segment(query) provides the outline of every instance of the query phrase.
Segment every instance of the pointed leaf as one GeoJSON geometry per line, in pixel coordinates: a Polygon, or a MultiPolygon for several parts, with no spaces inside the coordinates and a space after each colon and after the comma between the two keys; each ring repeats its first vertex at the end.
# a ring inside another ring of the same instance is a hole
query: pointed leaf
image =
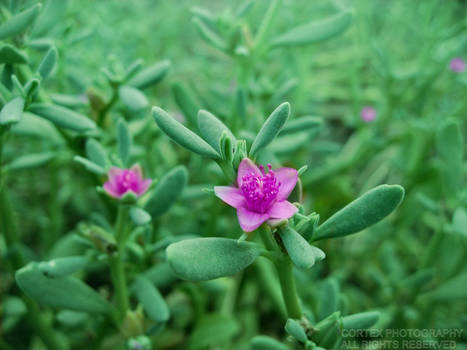
{"type": "Polygon", "coordinates": [[[48,51],[41,62],[38,68],[38,72],[42,78],[46,78],[50,75],[54,68],[57,62],[58,58],[58,54],[57,50],[54,45],[48,51]]]}
{"type": "Polygon", "coordinates": [[[158,107],[153,107],[152,113],[156,122],[163,132],[167,134],[170,138],[182,146],[195,153],[214,159],[219,159],[220,155],[207,142],[180,123],[173,118],[165,111],[158,107]]]}
{"type": "Polygon", "coordinates": [[[32,30],[32,34],[34,37],[38,37],[44,34],[61,20],[65,14],[68,6],[69,0],[48,0],[43,10],[40,14],[32,30]]]}
{"type": "Polygon", "coordinates": [[[222,51],[226,51],[228,48],[228,46],[224,39],[222,38],[215,32],[210,28],[203,22],[198,18],[196,18],[193,20],[199,33],[204,40],[211,45],[216,48],[222,51]]]}
{"type": "Polygon", "coordinates": [[[130,157],[132,144],[132,138],[126,122],[121,118],[117,123],[117,143],[119,156],[122,162],[125,166],[127,165],[130,157]]]}
{"type": "Polygon", "coordinates": [[[19,34],[28,28],[33,22],[39,13],[42,5],[40,4],[36,4],[18,14],[12,17],[2,24],[0,26],[0,40],[15,36],[15,35],[19,34]]]}
{"type": "Polygon", "coordinates": [[[142,70],[131,78],[127,83],[127,84],[140,89],[144,89],[156,84],[160,82],[167,74],[171,64],[169,60],[166,60],[161,62],[157,63],[142,70]]]}
{"type": "Polygon", "coordinates": [[[27,56],[24,52],[9,44],[4,44],[0,49],[0,64],[27,64],[29,61],[27,56]]]}
{"type": "Polygon", "coordinates": [[[181,278],[192,281],[197,281],[208,280],[235,274],[245,268],[253,262],[259,254],[260,250],[258,246],[251,242],[239,242],[233,239],[219,238],[204,238],[190,239],[172,244],[167,248],[167,258],[170,265],[176,274],[181,278]]]}
{"type": "Polygon", "coordinates": [[[376,311],[368,311],[370,312],[365,312],[354,314],[347,316],[343,317],[343,327],[346,329],[367,329],[374,325],[378,321],[380,317],[380,312],[376,311]]]}
{"type": "Polygon", "coordinates": [[[190,91],[188,87],[180,83],[176,83],[172,85],[172,90],[176,104],[180,109],[186,118],[192,125],[196,124],[197,114],[201,108],[199,103],[196,99],[192,92],[190,91]]]}
{"type": "Polygon", "coordinates": [[[303,328],[299,323],[298,321],[289,318],[286,323],[285,328],[286,331],[293,337],[299,341],[299,342],[304,343],[308,340],[307,336],[303,328]]]}
{"type": "Polygon", "coordinates": [[[88,263],[88,258],[81,256],[71,256],[67,257],[57,258],[46,262],[42,262],[37,265],[39,269],[45,276],[54,278],[57,277],[63,277],[68,276],[76,272],[83,270],[88,263]]]}
{"type": "Polygon", "coordinates": [[[265,147],[272,142],[279,132],[284,125],[288,118],[290,113],[290,105],[287,101],[278,106],[271,114],[265,122],[256,137],[251,147],[250,151],[250,155],[253,156],[260,150],[265,147]]]}
{"type": "Polygon", "coordinates": [[[54,158],[56,154],[55,152],[44,152],[40,153],[35,153],[27,154],[20,156],[16,158],[11,162],[4,167],[10,171],[15,170],[21,170],[28,169],[41,166],[46,164],[54,158]]]}
{"type": "Polygon", "coordinates": [[[316,233],[311,240],[318,240],[328,238],[339,237],[358,232],[374,224],[383,219],[396,209],[401,202],[404,196],[404,189],[398,185],[380,185],[369,191],[336,213],[318,227],[316,233]]]}
{"type": "Polygon", "coordinates": [[[89,160],[98,165],[102,168],[104,169],[107,167],[108,163],[108,158],[107,153],[100,143],[96,140],[92,138],[91,138],[87,140],[86,145],[86,155],[89,160]]]}

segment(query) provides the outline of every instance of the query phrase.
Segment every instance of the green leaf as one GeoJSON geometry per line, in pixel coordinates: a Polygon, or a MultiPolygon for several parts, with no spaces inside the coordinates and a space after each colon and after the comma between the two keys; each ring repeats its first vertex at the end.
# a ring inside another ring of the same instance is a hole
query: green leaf
{"type": "Polygon", "coordinates": [[[133,222],[137,225],[144,225],[150,222],[151,220],[151,216],[149,213],[142,209],[137,207],[131,207],[130,212],[130,216],[133,222]]]}
{"type": "Polygon", "coordinates": [[[121,160],[125,167],[127,165],[130,157],[132,144],[132,138],[126,122],[125,120],[120,118],[117,123],[117,139],[118,153],[121,160]]]}
{"type": "Polygon", "coordinates": [[[68,327],[76,327],[83,324],[88,321],[88,315],[87,313],[69,310],[62,310],[57,313],[56,317],[58,321],[59,322],[64,325],[68,327]]]}
{"type": "Polygon", "coordinates": [[[233,147],[236,147],[236,139],[228,127],[223,123],[219,119],[209,112],[205,110],[200,110],[198,113],[198,125],[200,133],[204,140],[212,146],[217,152],[221,154],[220,144],[220,140],[223,132],[231,139],[233,147]]]}
{"type": "Polygon", "coordinates": [[[203,139],[170,116],[167,112],[158,107],[153,107],[152,112],[154,118],[161,130],[165,133],[173,140],[180,145],[195,153],[214,159],[220,159],[220,155],[207,143],[203,139]]]}
{"type": "Polygon", "coordinates": [[[46,119],[50,121],[56,125],[70,130],[82,133],[83,132],[94,130],[96,129],[96,124],[92,120],[87,117],[72,110],[62,107],[51,104],[39,103],[34,103],[29,107],[29,111],[46,119]]]}
{"type": "Polygon", "coordinates": [[[40,138],[47,141],[47,144],[61,145],[65,142],[62,137],[57,130],[57,128],[49,121],[45,119],[28,112],[24,112],[21,121],[11,127],[11,132],[15,134],[27,137],[40,138]]]}
{"type": "Polygon", "coordinates": [[[38,72],[43,79],[47,78],[50,75],[54,68],[57,62],[58,58],[58,54],[57,49],[53,45],[47,52],[43,59],[42,60],[38,68],[38,72]]]}
{"type": "Polygon", "coordinates": [[[461,187],[463,176],[463,140],[461,131],[459,125],[454,122],[450,122],[439,129],[436,135],[436,144],[439,157],[441,161],[441,171],[443,178],[443,184],[450,193],[456,194],[461,187]]]}
{"type": "Polygon", "coordinates": [[[197,114],[201,108],[199,103],[191,91],[188,87],[180,83],[174,83],[172,86],[172,91],[174,96],[175,102],[182,112],[186,118],[192,125],[196,124],[197,114]]]}
{"type": "Polygon", "coordinates": [[[467,273],[463,273],[445,282],[433,290],[429,292],[421,295],[423,298],[431,302],[437,301],[444,302],[451,302],[455,300],[461,300],[465,301],[467,297],[467,273]]]}
{"type": "Polygon", "coordinates": [[[289,350],[289,347],[275,339],[267,336],[259,335],[254,337],[253,337],[250,343],[250,346],[251,350],[289,350]]]}
{"type": "Polygon", "coordinates": [[[89,171],[98,175],[102,175],[106,174],[106,173],[105,169],[91,161],[87,159],[80,156],[75,156],[74,155],[73,160],[79,163],[85,167],[85,169],[89,171]]]}
{"type": "Polygon", "coordinates": [[[203,317],[196,326],[191,335],[188,344],[188,350],[193,350],[209,348],[227,341],[240,332],[240,326],[237,320],[230,315],[218,314],[212,314],[203,317]]]}
{"type": "Polygon", "coordinates": [[[170,209],[170,208],[181,195],[188,181],[188,172],[184,166],[177,166],[165,175],[159,182],[154,190],[145,206],[145,210],[148,211],[153,219],[158,217],[170,209]]]}
{"type": "Polygon", "coordinates": [[[374,325],[378,321],[380,317],[380,312],[376,311],[368,311],[370,312],[365,312],[354,314],[347,316],[343,317],[343,327],[346,329],[367,329],[374,325]]]}
{"type": "Polygon", "coordinates": [[[68,257],[57,258],[46,262],[42,262],[38,264],[38,268],[45,276],[53,278],[59,277],[63,277],[71,275],[79,271],[83,270],[88,263],[88,259],[86,257],[78,256],[70,256],[68,257]]]}
{"type": "Polygon", "coordinates": [[[143,276],[140,276],[135,279],[134,285],[134,289],[137,297],[139,301],[142,305],[149,318],[157,322],[166,322],[170,316],[170,312],[168,307],[165,301],[160,293],[153,283],[143,276]]]}
{"type": "Polygon", "coordinates": [[[22,32],[28,28],[33,22],[39,13],[42,5],[40,4],[36,4],[18,14],[12,17],[5,22],[0,26],[0,40],[3,40],[7,38],[12,37],[22,32]]]}
{"type": "Polygon", "coordinates": [[[199,33],[204,40],[211,45],[216,48],[222,51],[226,51],[228,48],[226,41],[210,28],[203,22],[198,18],[196,18],[192,21],[194,22],[199,33]]]}
{"type": "Polygon", "coordinates": [[[23,113],[24,103],[24,99],[20,97],[16,97],[3,106],[0,112],[0,125],[8,125],[17,123],[21,120],[23,113]]]}
{"type": "Polygon", "coordinates": [[[333,313],[339,309],[339,294],[340,296],[339,288],[339,284],[335,278],[330,277],[325,280],[321,286],[320,291],[320,301],[318,310],[319,318],[320,320],[325,318],[333,313]]]}
{"type": "Polygon", "coordinates": [[[352,19],[352,14],[346,11],[337,14],[320,21],[310,22],[296,27],[288,31],[272,40],[271,45],[275,47],[284,46],[293,46],[306,45],[316,43],[330,39],[341,34],[350,26],[352,19]]]}
{"type": "Polygon", "coordinates": [[[212,238],[199,238],[186,240],[172,244],[167,249],[167,258],[170,265],[176,274],[183,279],[193,281],[200,281],[213,279],[221,277],[233,275],[242,270],[252,263],[260,253],[259,247],[255,244],[251,242],[239,242],[233,239],[210,237],[212,238]]]}
{"type": "Polygon", "coordinates": [[[311,336],[311,340],[320,346],[326,349],[333,349],[338,341],[339,342],[342,336],[342,318],[339,311],[337,311],[320,322],[314,326],[314,330],[311,336]]]}
{"type": "Polygon", "coordinates": [[[299,341],[299,342],[304,343],[308,340],[307,336],[303,328],[299,323],[298,321],[289,318],[286,323],[285,328],[286,332],[299,341]]]}
{"type": "Polygon", "coordinates": [[[52,307],[92,313],[101,313],[110,314],[113,310],[112,305],[103,297],[79,279],[70,276],[57,278],[50,278],[45,276],[40,270],[37,263],[33,262],[18,270],[15,275],[17,283],[23,292],[40,304],[52,307]]]}
{"type": "Polygon", "coordinates": [[[46,33],[62,19],[66,12],[68,6],[69,0],[48,0],[43,10],[38,17],[36,22],[31,32],[34,37],[38,37],[46,33]]]}
{"type": "Polygon", "coordinates": [[[303,117],[289,121],[287,123],[281,131],[279,135],[293,134],[307,130],[312,130],[321,127],[323,124],[323,120],[321,117],[311,116],[305,116],[303,117]]]}
{"type": "Polygon", "coordinates": [[[157,63],[142,70],[130,79],[127,84],[140,89],[144,89],[156,84],[160,82],[166,75],[171,65],[170,61],[167,60],[157,63]]]}
{"type": "Polygon", "coordinates": [[[86,155],[89,160],[98,165],[105,170],[106,169],[108,164],[109,164],[107,153],[100,143],[96,140],[92,138],[91,138],[87,140],[86,145],[86,155]]]}
{"type": "Polygon", "coordinates": [[[9,44],[4,44],[0,49],[0,64],[27,64],[29,61],[27,55],[22,51],[9,44]]]}
{"type": "Polygon", "coordinates": [[[318,248],[310,245],[302,236],[289,226],[285,226],[287,227],[279,229],[279,233],[283,243],[291,259],[295,266],[302,269],[308,269],[312,267],[316,261],[321,260],[325,258],[325,253],[318,248]]]}
{"type": "Polygon", "coordinates": [[[318,227],[316,233],[311,240],[318,240],[328,238],[339,237],[358,232],[378,222],[387,216],[396,209],[401,202],[404,196],[404,189],[398,185],[380,185],[369,191],[336,213],[318,227]]]}
{"type": "Polygon", "coordinates": [[[265,147],[272,142],[286,122],[290,114],[290,105],[287,101],[278,106],[271,114],[265,122],[256,137],[251,147],[250,151],[250,155],[253,156],[260,150],[265,147]]]}
{"type": "Polygon", "coordinates": [[[145,95],[138,89],[128,85],[123,85],[119,87],[118,93],[119,91],[119,96],[123,103],[131,110],[137,111],[145,108],[148,106],[149,102],[145,95]]]}
{"type": "Polygon", "coordinates": [[[16,158],[11,162],[4,167],[9,171],[16,170],[14,171],[28,169],[41,166],[51,161],[55,156],[55,152],[43,152],[39,153],[32,153],[23,155],[16,158]]]}
{"type": "Polygon", "coordinates": [[[467,236],[467,211],[464,207],[459,207],[455,209],[452,220],[452,227],[454,231],[455,232],[462,235],[467,236]]]}

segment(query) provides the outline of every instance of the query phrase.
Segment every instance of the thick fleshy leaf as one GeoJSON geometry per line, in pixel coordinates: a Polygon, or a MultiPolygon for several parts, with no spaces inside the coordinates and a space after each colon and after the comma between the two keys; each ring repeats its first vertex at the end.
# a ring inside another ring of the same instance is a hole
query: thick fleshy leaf
{"type": "Polygon", "coordinates": [[[96,129],[96,124],[90,119],[85,116],[67,108],[66,108],[51,104],[40,103],[36,103],[29,106],[29,111],[46,119],[50,121],[58,126],[78,132],[84,132],[94,130],[96,129]]]}
{"type": "Polygon", "coordinates": [[[24,103],[24,99],[20,97],[16,97],[3,106],[0,112],[0,125],[6,125],[18,123],[21,119],[23,114],[24,103]]]}
{"type": "Polygon", "coordinates": [[[280,168],[273,171],[277,179],[281,183],[277,196],[277,200],[280,201],[287,199],[292,191],[294,189],[298,179],[298,173],[296,169],[290,168],[280,168]]]}
{"type": "Polygon", "coordinates": [[[215,186],[214,189],[215,195],[221,199],[223,201],[229,205],[235,208],[237,208],[243,205],[245,201],[243,194],[240,189],[236,188],[237,187],[225,186],[215,186]]]}
{"type": "Polygon", "coordinates": [[[52,72],[57,62],[58,58],[58,54],[57,50],[53,45],[47,52],[46,54],[39,65],[37,72],[38,72],[40,76],[44,79],[48,77],[52,72]]]}
{"type": "Polygon", "coordinates": [[[250,210],[244,207],[239,207],[237,210],[237,215],[240,226],[244,232],[251,232],[258,228],[264,222],[269,219],[269,214],[265,213],[257,213],[250,210]]]}
{"type": "Polygon", "coordinates": [[[305,332],[303,328],[299,323],[298,321],[289,318],[286,323],[285,328],[286,331],[293,337],[299,341],[299,342],[304,343],[308,340],[305,332]]]}
{"type": "Polygon", "coordinates": [[[117,143],[119,156],[123,164],[126,166],[128,163],[131,152],[132,142],[132,138],[127,124],[124,119],[119,119],[117,126],[117,143]]]}
{"type": "Polygon", "coordinates": [[[60,21],[65,14],[68,6],[69,0],[47,0],[46,4],[44,8],[41,12],[36,21],[32,30],[32,34],[34,37],[38,37],[44,34],[55,25],[60,21]]]}
{"type": "Polygon", "coordinates": [[[130,216],[133,222],[137,225],[143,225],[148,224],[151,220],[151,216],[149,213],[142,209],[137,207],[132,207],[130,210],[130,216]]]}
{"type": "Polygon", "coordinates": [[[154,219],[163,214],[172,206],[182,193],[188,181],[188,173],[185,167],[179,166],[173,169],[164,176],[158,183],[156,187],[151,194],[149,199],[145,206],[145,209],[151,216],[154,219]]]}
{"type": "Polygon", "coordinates": [[[142,70],[131,78],[127,83],[127,84],[140,89],[144,89],[149,87],[158,83],[166,76],[171,65],[170,61],[166,60],[161,62],[157,63],[142,70]]]}
{"type": "Polygon", "coordinates": [[[313,116],[305,116],[300,118],[288,121],[281,131],[280,136],[288,134],[293,134],[305,131],[306,130],[313,130],[322,126],[323,124],[323,120],[321,117],[313,116]]]}
{"type": "Polygon", "coordinates": [[[306,45],[324,41],[341,34],[350,26],[352,19],[352,13],[345,11],[332,16],[320,21],[315,21],[298,26],[284,33],[273,39],[271,44],[276,47],[281,46],[291,46],[306,45]]]}
{"type": "Polygon", "coordinates": [[[79,163],[85,167],[85,169],[95,174],[100,175],[104,175],[106,172],[104,168],[97,164],[87,159],[80,156],[75,156],[74,155],[73,160],[79,163]]]}
{"type": "Polygon", "coordinates": [[[0,64],[27,64],[29,61],[27,56],[24,52],[9,44],[4,44],[0,49],[0,64]]]}
{"type": "Polygon", "coordinates": [[[312,267],[316,262],[325,258],[325,254],[318,248],[310,245],[302,236],[289,226],[284,227],[286,228],[279,229],[279,233],[283,243],[291,259],[295,266],[302,269],[307,269],[312,267]]]}
{"type": "Polygon", "coordinates": [[[290,114],[290,104],[286,102],[280,105],[275,109],[264,123],[261,129],[258,133],[251,147],[250,151],[250,155],[253,156],[259,151],[265,147],[274,140],[274,139],[281,130],[288,118],[290,114]]]}
{"type": "Polygon", "coordinates": [[[195,327],[190,337],[187,350],[194,350],[210,348],[216,345],[227,341],[240,332],[240,323],[231,315],[227,315],[219,313],[215,313],[203,317],[195,327]]]}
{"type": "Polygon", "coordinates": [[[369,191],[333,215],[321,225],[320,225],[311,239],[316,240],[343,236],[358,232],[374,224],[383,219],[396,209],[401,202],[404,196],[404,189],[398,185],[381,185],[369,191]]]}
{"type": "Polygon", "coordinates": [[[191,91],[188,87],[180,83],[176,83],[172,85],[172,90],[176,104],[180,109],[187,120],[191,125],[195,125],[197,118],[197,114],[201,107],[199,103],[191,91]]]}
{"type": "Polygon", "coordinates": [[[101,313],[110,314],[113,309],[112,305],[103,297],[77,278],[69,276],[65,277],[52,278],[46,277],[40,269],[38,263],[30,263],[17,271],[15,275],[17,283],[23,292],[40,304],[53,307],[93,313],[101,313]]]}
{"type": "Polygon", "coordinates": [[[45,276],[54,278],[57,277],[64,277],[72,274],[79,271],[83,270],[88,263],[88,258],[81,256],[72,256],[68,257],[57,258],[47,262],[43,262],[39,263],[38,268],[45,276]]]}
{"type": "Polygon", "coordinates": [[[368,311],[370,312],[365,312],[354,314],[347,316],[343,317],[343,327],[346,329],[367,329],[374,325],[378,321],[380,317],[380,312],[376,311],[368,311]]]}
{"type": "Polygon", "coordinates": [[[279,201],[281,202],[276,202],[269,208],[267,212],[270,218],[277,219],[287,219],[292,217],[298,210],[298,208],[296,207],[291,203],[287,201],[279,201]]]}
{"type": "Polygon", "coordinates": [[[0,25],[0,40],[2,40],[19,34],[28,28],[33,22],[39,13],[42,5],[40,4],[36,4],[9,19],[0,25]]]}
{"type": "Polygon", "coordinates": [[[147,97],[141,91],[134,87],[127,85],[123,85],[119,87],[119,96],[123,103],[131,110],[137,111],[146,108],[149,104],[147,97]]]}
{"type": "Polygon", "coordinates": [[[170,316],[170,312],[168,307],[164,299],[158,290],[150,280],[143,276],[138,276],[135,280],[134,285],[134,289],[137,297],[143,308],[147,314],[153,321],[160,322],[166,322],[170,316]]]}
{"type": "Polygon", "coordinates": [[[441,159],[441,173],[443,177],[443,184],[446,190],[450,193],[455,194],[461,187],[463,176],[463,151],[464,151],[462,134],[459,126],[456,122],[451,122],[441,127],[436,134],[436,145],[440,161],[441,159]]]}
{"type": "Polygon", "coordinates": [[[333,313],[339,309],[339,302],[340,290],[338,282],[335,278],[329,277],[321,284],[319,294],[320,301],[318,309],[318,316],[320,320],[325,318],[333,313]]]}
{"type": "Polygon", "coordinates": [[[225,124],[212,114],[205,110],[200,110],[198,113],[198,125],[200,133],[204,140],[212,146],[217,152],[221,154],[220,143],[221,137],[224,131],[227,136],[231,139],[233,147],[236,147],[236,139],[230,130],[225,124]]]}
{"type": "Polygon", "coordinates": [[[289,350],[289,347],[275,339],[267,336],[259,335],[254,337],[253,337],[250,343],[250,346],[251,350],[289,350]]]}
{"type": "Polygon", "coordinates": [[[200,137],[170,116],[167,112],[158,107],[153,107],[152,112],[154,118],[161,130],[165,133],[173,140],[182,146],[195,153],[214,159],[220,159],[219,153],[200,137]]]}
{"type": "Polygon", "coordinates": [[[107,153],[106,151],[98,141],[92,138],[91,138],[87,140],[86,145],[86,154],[87,158],[104,169],[108,166],[109,163],[107,153]]]}
{"type": "Polygon", "coordinates": [[[10,171],[15,170],[21,170],[28,169],[45,165],[49,162],[56,156],[56,152],[43,152],[41,153],[36,153],[26,154],[22,156],[19,156],[5,166],[5,170],[6,169],[10,171]]]}
{"type": "Polygon", "coordinates": [[[233,239],[219,238],[197,238],[182,241],[172,244],[167,249],[167,258],[170,265],[176,274],[183,279],[193,281],[199,281],[208,280],[235,274],[242,270],[251,264],[261,252],[259,246],[251,242],[239,242],[233,239]]]}
{"type": "Polygon", "coordinates": [[[421,295],[424,300],[446,302],[452,302],[456,300],[466,300],[467,296],[467,273],[463,273],[456,276],[443,283],[436,288],[426,293],[421,295]]]}
{"type": "Polygon", "coordinates": [[[203,22],[199,19],[195,17],[194,22],[198,31],[203,39],[208,43],[214,47],[222,51],[223,51],[227,50],[228,46],[224,39],[222,38],[215,32],[203,22]]]}

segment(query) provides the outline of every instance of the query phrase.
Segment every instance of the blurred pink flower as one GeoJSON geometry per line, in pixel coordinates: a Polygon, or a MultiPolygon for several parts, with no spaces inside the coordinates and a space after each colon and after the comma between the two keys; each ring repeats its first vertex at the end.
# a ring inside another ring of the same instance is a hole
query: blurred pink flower
{"type": "Polygon", "coordinates": [[[376,118],[377,114],[376,110],[373,107],[369,106],[365,106],[361,111],[361,118],[366,122],[371,122],[376,118]]]}
{"type": "Polygon", "coordinates": [[[455,57],[457,58],[453,58],[450,62],[450,64],[449,66],[452,71],[457,73],[461,73],[465,71],[466,67],[466,63],[462,58],[458,57],[455,57]]]}
{"type": "Polygon", "coordinates": [[[103,187],[106,192],[111,196],[115,198],[120,198],[128,192],[130,191],[134,193],[135,195],[140,196],[146,192],[150,185],[152,180],[148,178],[149,179],[143,179],[142,174],[142,170],[139,165],[135,165],[128,169],[122,169],[115,167],[111,168],[108,173],[108,181],[104,183],[103,187]]]}
{"type": "Polygon", "coordinates": [[[292,168],[280,168],[273,171],[269,163],[267,174],[263,166],[257,167],[249,158],[244,158],[238,167],[237,182],[238,187],[228,186],[218,186],[214,187],[215,194],[227,204],[237,209],[237,214],[240,226],[246,232],[252,232],[268,219],[287,219],[291,217],[299,210],[291,203],[287,199],[295,186],[298,179],[298,171],[292,168]]]}

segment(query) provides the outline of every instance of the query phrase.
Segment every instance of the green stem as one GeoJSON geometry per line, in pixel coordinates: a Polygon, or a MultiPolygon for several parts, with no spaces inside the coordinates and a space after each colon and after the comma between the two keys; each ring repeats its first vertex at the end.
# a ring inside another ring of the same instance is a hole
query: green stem
{"type": "Polygon", "coordinates": [[[117,252],[110,256],[109,260],[112,279],[116,300],[119,320],[122,321],[126,314],[129,308],[129,301],[124,268],[123,261],[123,254],[126,240],[128,212],[128,206],[124,204],[119,204],[115,230],[115,236],[117,243],[117,252]]]}
{"type": "Polygon", "coordinates": [[[281,253],[281,258],[273,261],[278,275],[283,298],[286,308],[288,318],[301,319],[303,314],[298,297],[293,270],[293,265],[288,255],[282,252],[276,241],[275,241],[269,228],[264,225],[259,229],[261,238],[266,248],[271,251],[281,253]]]}

